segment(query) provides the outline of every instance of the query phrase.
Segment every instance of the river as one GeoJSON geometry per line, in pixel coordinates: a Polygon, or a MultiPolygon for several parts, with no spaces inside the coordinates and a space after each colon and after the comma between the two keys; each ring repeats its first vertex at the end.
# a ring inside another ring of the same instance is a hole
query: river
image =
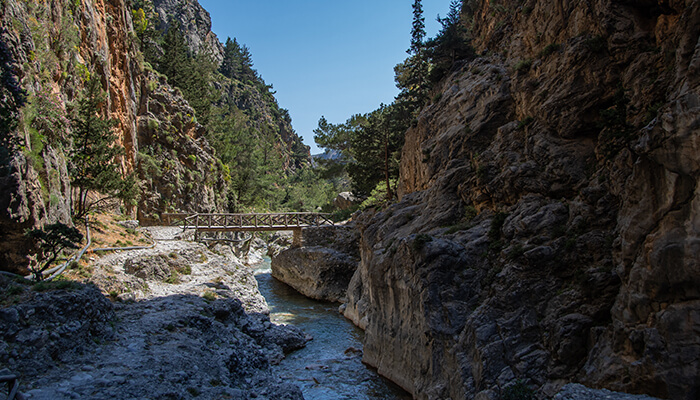
{"type": "Polygon", "coordinates": [[[382,377],[361,362],[361,355],[363,332],[348,320],[338,313],[338,304],[312,300],[300,294],[287,285],[271,277],[269,257],[265,261],[257,266],[255,272],[259,287],[270,308],[270,317],[273,322],[295,325],[313,337],[306,347],[289,354],[279,365],[274,367],[278,375],[298,385],[307,400],[348,399],[358,400],[391,399],[404,400],[412,397],[396,385],[382,377]]]}

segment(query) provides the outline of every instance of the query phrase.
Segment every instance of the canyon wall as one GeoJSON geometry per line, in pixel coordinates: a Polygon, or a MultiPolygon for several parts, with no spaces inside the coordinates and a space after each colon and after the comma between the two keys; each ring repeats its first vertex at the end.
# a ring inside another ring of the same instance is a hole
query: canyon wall
{"type": "MultiPolygon", "coordinates": [[[[114,130],[126,153],[119,162],[122,174],[135,172],[139,179],[140,196],[135,204],[125,204],[123,212],[134,214],[144,223],[158,223],[162,212],[210,212],[227,210],[229,205],[228,169],[223,165],[206,139],[207,129],[196,120],[195,112],[177,88],[145,61],[133,25],[131,3],[124,0],[51,0],[33,1],[5,0],[0,3],[2,38],[15,59],[14,72],[27,94],[27,104],[23,109],[15,135],[21,144],[12,157],[10,173],[0,178],[0,269],[24,273],[29,244],[24,236],[26,230],[57,221],[71,224],[71,187],[66,157],[70,148],[70,114],[88,78],[96,74],[101,77],[107,97],[100,115],[117,120],[114,130]]],[[[283,150],[286,157],[285,170],[291,171],[309,162],[308,151],[292,128],[288,114],[281,112],[272,94],[259,92],[258,88],[219,76],[221,81],[212,84],[223,93],[220,101],[257,117],[255,123],[275,124],[277,130],[272,145],[283,150]]],[[[210,16],[195,0],[153,1],[161,28],[166,28],[171,21],[178,21],[192,52],[209,48],[215,61],[221,61],[223,47],[211,29],[210,16]]]]}
{"type": "Polygon", "coordinates": [[[431,100],[407,134],[401,162],[400,202],[364,215],[360,221],[361,264],[349,288],[346,315],[366,330],[364,360],[421,399],[458,398],[496,399],[522,384],[542,397],[552,396],[565,382],[576,381],[590,386],[676,399],[695,399],[700,393],[700,273],[697,256],[700,252],[700,78],[700,2],[553,1],[547,2],[498,0],[489,2],[465,1],[461,18],[469,24],[477,56],[459,63],[433,92],[431,100]]]}

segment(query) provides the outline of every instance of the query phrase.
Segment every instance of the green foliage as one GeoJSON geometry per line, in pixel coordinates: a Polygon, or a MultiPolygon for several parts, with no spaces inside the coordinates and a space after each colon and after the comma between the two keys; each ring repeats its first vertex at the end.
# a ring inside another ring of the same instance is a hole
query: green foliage
{"type": "Polygon", "coordinates": [[[535,400],[535,392],[525,384],[522,380],[518,379],[511,385],[505,388],[502,395],[502,400],[535,400]]]}
{"type": "Polygon", "coordinates": [[[15,149],[18,143],[18,138],[12,135],[12,131],[16,128],[20,110],[26,103],[26,92],[20,86],[16,75],[14,66],[15,62],[10,49],[6,44],[4,40],[6,36],[4,28],[0,32],[0,177],[5,176],[9,171],[9,165],[10,155],[15,149]]]}
{"type": "Polygon", "coordinates": [[[414,252],[420,252],[425,246],[425,245],[433,240],[432,236],[431,236],[427,234],[418,234],[415,238],[413,242],[411,244],[411,248],[412,248],[414,252]]]}
{"type": "Polygon", "coordinates": [[[212,79],[212,75],[216,68],[210,53],[203,51],[196,55],[191,54],[179,25],[174,22],[163,36],[163,55],[157,60],[156,67],[159,72],[167,76],[169,83],[181,89],[184,97],[195,110],[197,115],[197,120],[204,125],[208,123],[211,105],[218,97],[210,83],[212,79]]]}
{"type": "Polygon", "coordinates": [[[321,178],[319,171],[313,168],[304,168],[288,178],[288,182],[285,186],[285,196],[281,204],[282,210],[311,212],[326,208],[331,204],[338,191],[336,186],[329,181],[321,178]]]}
{"type": "Polygon", "coordinates": [[[596,53],[601,53],[607,49],[607,42],[604,37],[600,35],[596,35],[585,40],[584,44],[591,52],[596,53]]]}
{"type": "Polygon", "coordinates": [[[534,118],[530,116],[528,116],[523,119],[524,120],[519,121],[517,128],[518,129],[522,129],[527,126],[531,124],[534,120],[534,118]]]}
{"type": "Polygon", "coordinates": [[[136,196],[137,185],[133,174],[123,177],[118,170],[117,158],[125,152],[122,147],[115,146],[116,136],[112,131],[116,121],[104,118],[99,115],[105,96],[102,90],[101,79],[94,73],[88,82],[82,96],[78,101],[76,114],[72,119],[73,133],[73,147],[69,155],[69,172],[73,185],[79,189],[75,213],[75,218],[81,218],[100,202],[112,198],[117,198],[127,202],[133,201],[136,196]],[[103,199],[96,201],[88,200],[88,191],[97,191],[105,195],[103,199]]]}
{"type": "Polygon", "coordinates": [[[211,291],[205,291],[202,296],[207,302],[211,302],[215,300],[216,300],[217,297],[215,293],[211,291]]]}
{"type": "Polygon", "coordinates": [[[359,205],[357,206],[351,207],[347,209],[341,210],[337,210],[332,213],[331,214],[330,219],[335,222],[340,222],[344,221],[348,219],[359,209],[359,205]]]}
{"type": "MultiPolygon", "coordinates": [[[[385,181],[380,181],[371,192],[369,196],[360,204],[359,209],[363,210],[369,208],[376,207],[380,207],[388,203],[389,201],[387,194],[387,187],[385,181]]],[[[390,182],[394,187],[397,183],[398,179],[392,179],[390,182]]]]}
{"type": "Polygon", "coordinates": [[[179,278],[179,273],[174,269],[170,271],[170,275],[164,280],[164,283],[173,284],[177,284],[181,283],[180,276],[179,278]]]}
{"type": "Polygon", "coordinates": [[[346,163],[345,167],[352,182],[353,193],[361,196],[370,194],[377,186],[378,182],[383,180],[387,198],[393,198],[394,192],[392,183],[398,176],[398,167],[401,148],[403,144],[403,136],[406,129],[407,114],[411,112],[398,101],[388,106],[382,105],[376,110],[370,113],[362,115],[354,115],[343,124],[330,124],[322,117],[316,130],[314,138],[319,146],[342,151],[346,158],[340,162],[346,163]]]}
{"type": "Polygon", "coordinates": [[[470,221],[475,218],[478,214],[478,213],[475,207],[471,205],[465,207],[464,213],[463,220],[468,221],[470,221]]]}
{"type": "Polygon", "coordinates": [[[162,34],[154,28],[158,25],[158,16],[151,0],[131,0],[132,18],[135,34],[138,39],[141,51],[146,62],[154,65],[161,55],[162,34]]]}
{"type": "Polygon", "coordinates": [[[425,19],[423,15],[423,9],[421,0],[415,0],[412,6],[413,12],[413,18],[411,36],[411,46],[407,52],[410,54],[417,54],[422,51],[424,45],[423,41],[426,34],[425,29],[425,19]]]}
{"type": "Polygon", "coordinates": [[[448,230],[444,233],[448,234],[452,234],[463,230],[470,229],[473,225],[472,221],[478,214],[478,213],[475,207],[471,205],[465,207],[463,216],[460,222],[454,225],[450,226],[448,230]]]}
{"type": "Polygon", "coordinates": [[[232,41],[229,36],[224,46],[224,51],[223,60],[218,72],[229,78],[251,84],[260,83],[264,84],[261,79],[253,68],[252,56],[248,47],[244,45],[240,46],[235,37],[232,41]]]}
{"type": "Polygon", "coordinates": [[[553,43],[548,45],[540,52],[540,58],[544,58],[550,55],[555,52],[559,51],[561,48],[561,44],[557,43],[553,43]]]}
{"type": "Polygon", "coordinates": [[[34,276],[36,281],[43,280],[42,273],[50,267],[64,249],[77,249],[79,244],[83,238],[81,233],[76,229],[59,222],[53,224],[47,225],[42,228],[34,229],[26,232],[25,235],[36,243],[35,264],[30,262],[30,269],[34,276]]]}
{"type": "Polygon", "coordinates": [[[24,111],[25,117],[30,127],[36,129],[37,134],[41,136],[43,143],[55,146],[60,145],[67,145],[68,142],[70,122],[66,116],[66,112],[61,105],[61,99],[55,94],[49,91],[44,92],[39,92],[29,98],[29,104],[24,111]]]}
{"type": "Polygon", "coordinates": [[[501,236],[501,229],[508,215],[508,213],[501,212],[497,212],[492,219],[490,229],[488,233],[488,238],[493,242],[497,241],[501,236]]]}
{"type": "Polygon", "coordinates": [[[44,292],[54,290],[66,290],[70,291],[78,289],[80,285],[74,281],[57,279],[53,281],[41,281],[36,283],[32,286],[32,290],[38,292],[44,292]]]}
{"type": "Polygon", "coordinates": [[[648,124],[652,122],[658,115],[660,108],[664,106],[664,102],[659,101],[654,103],[650,106],[648,108],[645,114],[645,123],[648,124]]]}
{"type": "Polygon", "coordinates": [[[529,70],[532,64],[532,60],[530,59],[525,59],[517,62],[514,66],[515,71],[520,72],[525,72],[529,70]]]}
{"type": "Polygon", "coordinates": [[[510,250],[507,255],[509,260],[516,260],[518,259],[524,254],[525,250],[521,243],[516,243],[510,250]]]}
{"type": "Polygon", "coordinates": [[[461,2],[457,0],[452,0],[449,11],[445,18],[438,17],[438,21],[441,25],[441,29],[437,36],[426,43],[426,55],[433,65],[430,74],[429,78],[431,82],[438,82],[448,73],[452,66],[457,61],[474,56],[474,50],[471,46],[468,29],[460,17],[461,7],[461,2]]]}

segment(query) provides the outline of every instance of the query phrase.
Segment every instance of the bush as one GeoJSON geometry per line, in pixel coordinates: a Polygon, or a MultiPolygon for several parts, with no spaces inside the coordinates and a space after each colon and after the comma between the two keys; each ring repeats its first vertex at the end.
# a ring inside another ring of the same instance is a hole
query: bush
{"type": "Polygon", "coordinates": [[[418,234],[412,244],[411,243],[412,249],[416,252],[418,252],[422,250],[426,244],[432,241],[433,239],[430,235],[426,234],[418,234]]]}
{"type": "Polygon", "coordinates": [[[210,302],[216,300],[217,296],[214,292],[210,291],[205,291],[202,296],[205,300],[210,302]]]}
{"type": "Polygon", "coordinates": [[[498,241],[501,236],[501,229],[509,213],[499,212],[495,214],[495,215],[491,222],[490,231],[489,229],[488,235],[489,239],[493,242],[498,241]]]}
{"type": "Polygon", "coordinates": [[[525,384],[522,380],[518,379],[515,383],[511,385],[504,389],[502,397],[503,400],[535,400],[535,395],[534,391],[525,384]]]}
{"type": "Polygon", "coordinates": [[[519,121],[517,128],[517,129],[521,129],[531,124],[534,120],[534,118],[530,116],[528,116],[523,119],[524,120],[519,121]]]}
{"type": "Polygon", "coordinates": [[[525,60],[521,60],[514,65],[514,69],[518,72],[524,72],[530,69],[530,68],[532,64],[532,60],[530,59],[523,59],[525,60]]]}
{"type": "Polygon", "coordinates": [[[546,57],[555,52],[559,51],[561,48],[561,44],[555,43],[553,43],[548,45],[541,51],[540,56],[542,58],[546,57]]]}

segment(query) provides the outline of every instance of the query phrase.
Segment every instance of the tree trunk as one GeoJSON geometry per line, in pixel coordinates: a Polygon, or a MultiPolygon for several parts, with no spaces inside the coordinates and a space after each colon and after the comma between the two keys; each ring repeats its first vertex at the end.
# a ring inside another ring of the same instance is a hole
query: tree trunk
{"type": "Polygon", "coordinates": [[[389,156],[388,143],[389,139],[388,134],[385,134],[385,139],[384,143],[385,151],[385,175],[387,190],[387,200],[390,201],[393,197],[393,193],[390,185],[389,168],[389,156]]]}

